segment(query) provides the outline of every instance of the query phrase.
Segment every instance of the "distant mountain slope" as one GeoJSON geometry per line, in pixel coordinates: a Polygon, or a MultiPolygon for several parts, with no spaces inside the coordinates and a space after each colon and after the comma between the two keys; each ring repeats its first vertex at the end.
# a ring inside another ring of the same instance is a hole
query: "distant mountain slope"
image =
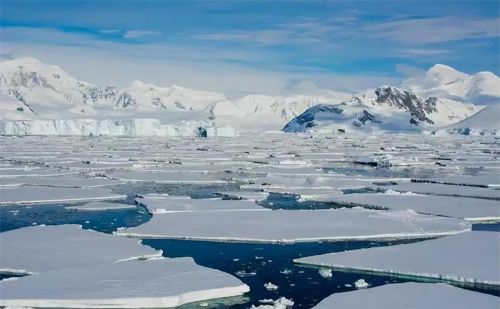
{"type": "MultiPolygon", "coordinates": [[[[287,131],[312,131],[331,126],[351,130],[418,131],[432,127],[442,127],[461,121],[481,109],[468,101],[492,103],[500,98],[499,78],[491,72],[483,72],[472,75],[465,74],[443,65],[436,65],[427,72],[425,77],[406,80],[401,87],[384,86],[357,94],[331,91],[325,91],[311,95],[272,96],[268,95],[250,95],[228,100],[222,93],[194,90],[177,86],[163,87],[136,81],[123,89],[108,85],[98,86],[75,78],[57,66],[45,64],[33,58],[21,58],[0,62],[0,121],[10,121],[9,127],[16,132],[63,132],[88,132],[89,126],[107,128],[105,132],[144,132],[143,128],[131,130],[130,126],[145,127],[161,135],[166,125],[172,125],[176,132],[185,132],[186,127],[194,131],[198,126],[215,128],[229,126],[242,130],[280,130],[286,125],[287,131]],[[337,114],[333,108],[329,119],[327,105],[339,105],[343,112],[337,114]],[[296,119],[307,110],[308,117],[296,119]],[[41,122],[26,123],[28,120],[45,120],[41,122]],[[11,123],[16,121],[25,121],[22,123],[11,123]],[[303,120],[312,117],[313,121],[303,120]]],[[[97,129],[91,132],[101,132],[97,129]]]]}
{"type": "Polygon", "coordinates": [[[407,79],[402,85],[411,91],[421,96],[433,96],[477,104],[490,104],[500,103],[500,78],[491,72],[481,72],[471,75],[460,72],[448,66],[440,64],[436,64],[427,71],[424,77],[407,79]]]}
{"type": "Polygon", "coordinates": [[[353,97],[352,100],[338,104],[321,104],[313,106],[291,121],[282,129],[286,132],[321,132],[326,133],[330,132],[367,131],[372,132],[376,131],[391,132],[418,132],[430,127],[447,125],[466,118],[478,110],[474,105],[460,103],[445,99],[439,99],[435,97],[430,97],[425,100],[406,90],[388,86],[384,86],[353,97]]]}
{"type": "Polygon", "coordinates": [[[448,134],[477,135],[500,135],[500,105],[496,105],[492,106],[489,106],[464,120],[454,124],[445,127],[434,132],[439,135],[448,134]]]}

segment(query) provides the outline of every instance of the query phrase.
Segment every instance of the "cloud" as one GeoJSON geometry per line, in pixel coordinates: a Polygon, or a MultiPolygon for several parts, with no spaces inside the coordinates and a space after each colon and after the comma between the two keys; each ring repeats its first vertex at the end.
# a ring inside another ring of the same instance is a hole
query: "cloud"
{"type": "Polygon", "coordinates": [[[161,35],[161,32],[157,31],[153,31],[137,30],[128,30],[127,32],[126,30],[123,37],[127,39],[133,39],[151,36],[156,36],[161,35]]]}
{"type": "Polygon", "coordinates": [[[368,26],[364,28],[364,33],[376,38],[379,38],[408,45],[418,45],[457,41],[468,39],[493,38],[500,37],[500,18],[487,18],[448,16],[450,17],[428,18],[416,18],[385,22],[368,26]]]}

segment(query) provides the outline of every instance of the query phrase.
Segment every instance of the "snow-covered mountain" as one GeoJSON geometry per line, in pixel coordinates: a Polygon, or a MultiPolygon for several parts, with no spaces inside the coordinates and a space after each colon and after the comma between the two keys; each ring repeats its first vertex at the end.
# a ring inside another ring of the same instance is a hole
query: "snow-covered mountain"
{"type": "Polygon", "coordinates": [[[97,134],[118,135],[122,134],[183,135],[198,134],[199,130],[217,135],[232,135],[236,130],[281,130],[286,124],[285,131],[303,131],[336,129],[351,130],[418,131],[425,128],[446,126],[461,121],[481,109],[469,102],[490,103],[500,98],[500,82],[497,76],[489,72],[468,75],[443,65],[436,65],[427,72],[425,77],[409,79],[399,87],[384,86],[357,94],[327,91],[311,95],[276,96],[260,95],[249,95],[234,99],[228,99],[221,93],[194,90],[176,86],[162,87],[137,81],[122,89],[108,85],[100,86],[76,79],[57,66],[45,64],[33,58],[22,58],[0,62],[0,134],[61,134],[82,135],[97,134]]]}
{"type": "Polygon", "coordinates": [[[453,134],[472,135],[500,135],[500,105],[493,105],[485,108],[473,115],[460,122],[450,125],[435,131],[432,133],[439,135],[453,134]]]}
{"type": "Polygon", "coordinates": [[[491,105],[500,103],[500,78],[491,72],[481,72],[471,75],[460,72],[448,66],[440,64],[436,64],[428,70],[423,77],[411,78],[402,83],[406,87],[411,91],[423,97],[433,96],[450,99],[463,102],[491,105]]]}
{"type": "Polygon", "coordinates": [[[76,79],[57,66],[45,64],[33,58],[21,58],[0,63],[0,119],[4,123],[0,128],[0,134],[44,134],[85,135],[94,134],[117,135],[185,135],[198,134],[199,127],[215,134],[222,132],[235,132],[227,128],[216,130],[219,126],[209,119],[209,112],[205,109],[210,103],[226,99],[224,95],[214,92],[200,91],[174,86],[164,88],[135,81],[128,87],[121,89],[111,86],[98,86],[76,79]]]}
{"type": "Polygon", "coordinates": [[[436,97],[420,98],[410,91],[390,86],[383,86],[374,90],[370,90],[355,96],[351,100],[337,104],[323,104],[313,106],[287,124],[283,130],[287,132],[341,132],[364,131],[373,132],[377,131],[390,132],[418,132],[430,127],[448,125],[464,119],[479,110],[475,105],[462,103],[447,99],[441,99],[436,97]]]}

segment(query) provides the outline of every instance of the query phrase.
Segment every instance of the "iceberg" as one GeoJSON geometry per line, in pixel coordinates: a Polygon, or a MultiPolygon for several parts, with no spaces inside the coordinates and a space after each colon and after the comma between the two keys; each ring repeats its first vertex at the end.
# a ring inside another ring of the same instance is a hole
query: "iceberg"
{"type": "Polygon", "coordinates": [[[424,194],[437,195],[461,197],[480,198],[498,200],[500,200],[500,190],[496,190],[491,188],[487,188],[468,186],[450,185],[433,183],[415,182],[403,182],[396,185],[391,185],[379,187],[383,189],[388,189],[401,192],[410,192],[424,194]]]}

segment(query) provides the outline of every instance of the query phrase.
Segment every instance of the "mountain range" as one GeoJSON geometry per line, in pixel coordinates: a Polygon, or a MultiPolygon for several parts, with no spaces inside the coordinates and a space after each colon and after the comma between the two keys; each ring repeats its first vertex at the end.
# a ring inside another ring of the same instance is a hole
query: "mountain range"
{"type": "Polygon", "coordinates": [[[466,74],[444,65],[434,65],[424,75],[408,79],[398,86],[383,86],[358,93],[326,91],[313,95],[271,96],[258,94],[229,99],[221,93],[195,90],[177,86],[163,87],[136,81],[124,88],[109,86],[98,86],[75,78],[57,66],[45,64],[33,58],[20,58],[0,63],[0,133],[18,135],[30,134],[77,135],[194,135],[200,134],[217,135],[234,135],[236,131],[253,131],[282,130],[288,132],[344,132],[348,131],[375,132],[416,132],[448,126],[461,121],[481,110],[485,104],[492,105],[500,100],[500,78],[491,72],[482,72],[471,75],[466,74]]]}

